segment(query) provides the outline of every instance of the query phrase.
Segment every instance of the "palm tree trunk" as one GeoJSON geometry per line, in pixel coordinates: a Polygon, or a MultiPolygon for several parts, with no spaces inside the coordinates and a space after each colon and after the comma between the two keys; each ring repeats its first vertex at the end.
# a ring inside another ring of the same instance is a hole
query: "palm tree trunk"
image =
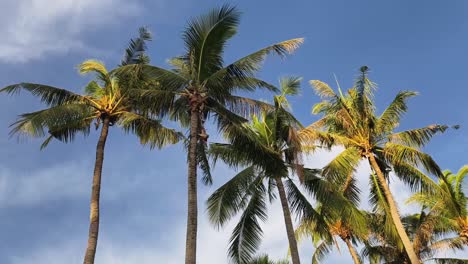
{"type": "Polygon", "coordinates": [[[349,238],[346,238],[342,240],[344,240],[347,246],[355,264],[361,264],[361,261],[356,250],[352,244],[349,238]]]}
{"type": "Polygon", "coordinates": [[[188,207],[187,222],[186,245],[185,264],[196,264],[196,255],[197,233],[197,154],[196,152],[197,148],[198,136],[199,114],[198,110],[195,106],[191,111],[190,136],[189,149],[188,172],[188,207]]]}
{"type": "Polygon", "coordinates": [[[88,241],[87,247],[84,259],[84,264],[94,264],[95,256],[97,245],[98,236],[99,228],[99,205],[101,184],[101,180],[102,170],[104,158],[104,150],[110,124],[110,120],[109,117],[105,117],[103,121],[101,132],[97,145],[96,150],[96,155],[92,187],[90,207],[90,221],[88,241]]]}
{"type": "Polygon", "coordinates": [[[276,184],[277,185],[281,203],[285,222],[289,245],[290,250],[293,264],[300,264],[300,260],[299,255],[296,238],[295,237],[294,230],[292,222],[291,215],[286,195],[283,183],[281,179],[282,178],[275,178],[276,184]]]}
{"type": "Polygon", "coordinates": [[[401,240],[404,246],[406,252],[412,264],[420,264],[421,262],[414,250],[411,242],[403,226],[400,215],[397,208],[396,203],[390,191],[389,186],[375,158],[372,154],[368,156],[370,164],[374,171],[377,175],[379,181],[383,189],[384,194],[390,208],[390,213],[394,224],[401,240]]]}

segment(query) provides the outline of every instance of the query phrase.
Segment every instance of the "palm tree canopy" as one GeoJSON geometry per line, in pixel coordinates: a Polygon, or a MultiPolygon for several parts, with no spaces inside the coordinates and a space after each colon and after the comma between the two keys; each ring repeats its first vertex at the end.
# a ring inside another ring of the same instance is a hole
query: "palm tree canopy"
{"type": "Polygon", "coordinates": [[[125,88],[120,86],[117,76],[108,72],[103,63],[95,60],[87,60],[78,66],[79,73],[83,74],[92,73],[96,75],[96,80],[91,81],[85,88],[85,94],[81,95],[68,90],[40,84],[26,83],[15,84],[4,88],[0,91],[12,94],[17,93],[22,90],[28,91],[35,96],[39,97],[42,102],[49,106],[46,109],[21,115],[18,121],[12,124],[12,134],[24,134],[36,137],[41,137],[50,134],[41,147],[45,147],[53,137],[64,142],[71,142],[79,132],[88,136],[93,120],[97,128],[104,118],[109,118],[111,125],[118,124],[126,131],[136,134],[140,139],[142,144],[148,144],[152,147],[160,147],[178,142],[183,136],[174,130],[164,127],[159,120],[152,118],[138,111],[136,106],[138,103],[136,98],[131,97],[125,88]]]}
{"type": "Polygon", "coordinates": [[[416,202],[423,206],[432,210],[438,210],[441,216],[441,220],[446,224],[451,226],[455,232],[459,233],[460,237],[464,238],[465,241],[468,245],[468,226],[467,197],[463,189],[463,181],[468,173],[468,166],[465,165],[455,174],[449,170],[443,171],[443,177],[438,181],[437,190],[433,193],[418,192],[408,199],[407,203],[416,202]]]}
{"type": "Polygon", "coordinates": [[[284,108],[287,104],[286,95],[293,94],[298,88],[301,78],[288,78],[281,81],[281,94],[274,97],[275,106],[273,110],[262,112],[260,116],[254,115],[251,123],[245,123],[240,126],[232,127],[226,135],[230,143],[226,144],[215,143],[211,145],[209,153],[216,163],[219,158],[229,165],[235,167],[247,167],[213,193],[208,200],[208,210],[211,222],[219,227],[223,225],[238,213],[242,211],[241,219],[235,228],[231,237],[229,252],[230,257],[238,263],[246,263],[251,260],[257,249],[261,240],[262,232],[259,221],[266,221],[267,217],[266,207],[267,199],[271,201],[276,198],[274,191],[274,177],[288,177],[288,170],[291,164],[295,166],[300,149],[300,145],[295,134],[295,129],[302,126],[284,108]],[[283,160],[290,160],[289,164],[283,160]]]}
{"type": "Polygon", "coordinates": [[[240,220],[233,232],[230,243],[229,254],[237,263],[247,263],[255,253],[261,240],[262,232],[259,221],[266,221],[267,217],[266,207],[267,199],[271,202],[276,198],[274,191],[276,186],[275,179],[281,177],[285,180],[287,198],[292,212],[301,218],[306,219],[317,224],[317,229],[322,232],[326,226],[300,189],[290,176],[290,172],[296,172],[300,177],[304,190],[319,201],[328,201],[335,206],[347,207],[342,198],[331,194],[335,192],[332,186],[324,182],[319,176],[320,170],[303,168],[300,157],[301,151],[301,143],[295,131],[303,127],[287,110],[288,104],[286,96],[290,94],[296,94],[300,78],[284,78],[280,81],[281,93],[274,97],[274,108],[263,112],[260,116],[254,115],[251,123],[245,123],[241,126],[230,130],[227,136],[229,143],[212,143],[209,152],[211,157],[215,160],[221,159],[227,164],[236,168],[240,166],[245,168],[211,195],[207,201],[210,220],[215,226],[220,227],[238,213],[242,212],[240,220]]]}
{"type": "Polygon", "coordinates": [[[432,125],[421,128],[398,132],[393,131],[398,127],[401,117],[408,109],[406,100],[418,94],[411,91],[400,91],[387,108],[380,115],[376,115],[376,108],[373,102],[373,93],[377,85],[367,78],[368,68],[363,66],[359,77],[352,88],[345,94],[340,88],[337,94],[328,84],[315,80],[310,82],[316,92],[323,100],[314,106],[313,112],[322,115],[320,120],[299,132],[300,137],[306,142],[311,145],[319,142],[326,146],[331,144],[344,146],[345,150],[324,168],[324,176],[337,181],[345,181],[347,175],[353,174],[359,162],[363,158],[373,155],[387,173],[392,169],[396,176],[415,190],[432,190],[435,186],[427,173],[441,178],[442,172],[431,156],[421,151],[422,147],[426,145],[433,136],[446,130],[449,126],[443,125],[432,125]]]}

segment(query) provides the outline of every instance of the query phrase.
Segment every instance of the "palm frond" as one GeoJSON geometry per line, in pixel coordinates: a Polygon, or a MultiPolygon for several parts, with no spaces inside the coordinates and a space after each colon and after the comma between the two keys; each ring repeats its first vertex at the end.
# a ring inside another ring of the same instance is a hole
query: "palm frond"
{"type": "Polygon", "coordinates": [[[331,251],[331,249],[333,245],[330,241],[322,241],[316,248],[312,256],[312,264],[318,264],[322,262],[328,253],[329,254],[331,251]]]}
{"type": "Polygon", "coordinates": [[[400,91],[393,100],[390,104],[384,111],[378,119],[377,124],[377,131],[382,132],[380,133],[390,132],[398,126],[401,118],[401,115],[406,112],[408,108],[406,103],[407,99],[417,95],[417,93],[412,91],[400,91]]]}
{"type": "Polygon", "coordinates": [[[303,38],[296,38],[277,43],[259,50],[246,56],[223,68],[212,74],[205,82],[208,83],[212,81],[219,84],[219,80],[228,80],[233,78],[237,78],[242,79],[253,77],[260,70],[262,62],[263,62],[268,54],[274,53],[280,56],[280,57],[284,57],[285,55],[293,53],[303,42],[303,38]]]}
{"type": "Polygon", "coordinates": [[[428,172],[438,177],[442,176],[441,170],[437,164],[432,158],[431,156],[416,149],[409,146],[387,142],[383,150],[386,159],[395,167],[399,164],[403,162],[416,167],[421,166],[428,172]]]}
{"type": "Polygon", "coordinates": [[[224,5],[219,8],[214,9],[206,14],[191,20],[183,33],[183,37],[187,53],[193,58],[191,62],[194,68],[194,76],[193,80],[199,84],[213,73],[222,67],[223,63],[222,55],[227,41],[236,34],[240,16],[240,12],[235,7],[228,5],[224,5]]]}
{"type": "Polygon", "coordinates": [[[95,73],[97,74],[97,78],[102,81],[105,87],[110,86],[112,81],[111,82],[110,76],[111,76],[107,70],[103,62],[96,60],[86,60],[77,66],[80,74],[95,73]]]}
{"type": "Polygon", "coordinates": [[[258,221],[266,221],[267,217],[266,209],[266,188],[261,184],[259,184],[250,198],[250,200],[242,214],[238,223],[234,229],[230,239],[230,243],[228,251],[230,257],[238,263],[245,263],[251,260],[256,251],[258,250],[263,232],[258,221]]]}
{"type": "Polygon", "coordinates": [[[422,147],[426,145],[434,135],[445,132],[449,127],[446,125],[432,125],[422,128],[409,130],[392,134],[389,137],[389,141],[398,144],[403,144],[412,147],[422,147]]]}
{"type": "Polygon", "coordinates": [[[280,88],[282,92],[282,94],[287,95],[297,95],[299,92],[300,88],[300,84],[302,80],[302,77],[292,76],[285,76],[287,77],[282,77],[280,80],[280,88]]]}
{"type": "Polygon", "coordinates": [[[359,163],[361,159],[359,152],[356,148],[350,147],[347,148],[339,154],[329,163],[323,168],[322,175],[333,182],[336,181],[342,182],[347,176],[354,173],[355,169],[359,163]]]}
{"type": "Polygon", "coordinates": [[[316,94],[322,98],[336,98],[337,96],[333,89],[326,83],[323,82],[318,80],[310,80],[309,83],[313,88],[314,89],[316,94]]]}
{"type": "Polygon", "coordinates": [[[240,172],[227,182],[216,190],[207,200],[207,208],[210,222],[219,228],[222,226],[240,211],[243,207],[242,203],[247,191],[257,176],[257,173],[254,166],[250,166],[240,172]]]}
{"type": "Polygon", "coordinates": [[[152,35],[150,31],[149,31],[147,27],[139,27],[139,35],[136,39],[131,39],[128,46],[125,51],[124,57],[121,62],[120,66],[123,66],[131,64],[148,64],[150,61],[149,55],[145,54],[147,47],[146,42],[152,40],[152,35]]]}
{"type": "Polygon", "coordinates": [[[119,121],[119,125],[121,125],[125,131],[133,133],[139,137],[141,144],[145,145],[149,145],[150,148],[161,148],[167,145],[176,143],[183,139],[183,135],[175,130],[164,127],[159,120],[152,119],[148,117],[134,113],[130,112],[125,112],[120,115],[119,121]]]}
{"type": "Polygon", "coordinates": [[[213,181],[207,152],[206,143],[199,141],[197,144],[197,162],[199,167],[202,171],[203,172],[202,181],[205,185],[211,186],[213,181]]]}
{"type": "Polygon", "coordinates": [[[82,132],[85,134],[89,133],[89,127],[93,119],[96,117],[94,112],[89,106],[82,104],[65,104],[34,112],[20,115],[20,119],[11,125],[13,127],[9,135],[19,134],[20,135],[26,135],[34,137],[42,137],[46,135],[46,133],[50,133],[61,141],[69,142],[73,139],[76,132],[82,132]]]}
{"type": "Polygon", "coordinates": [[[10,85],[0,90],[0,93],[5,92],[9,94],[16,94],[23,90],[30,92],[34,96],[39,97],[42,102],[50,106],[56,106],[69,103],[76,103],[82,101],[83,97],[68,90],[41,84],[31,83],[20,83],[18,84],[10,85]]]}

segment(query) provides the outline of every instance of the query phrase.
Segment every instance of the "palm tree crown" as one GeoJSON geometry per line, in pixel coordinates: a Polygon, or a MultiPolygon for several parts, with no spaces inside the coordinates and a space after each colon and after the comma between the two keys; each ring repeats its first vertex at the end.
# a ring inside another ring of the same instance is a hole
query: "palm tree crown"
{"type": "Polygon", "coordinates": [[[359,77],[356,81],[354,87],[350,89],[346,95],[340,91],[338,95],[325,83],[318,81],[311,81],[317,94],[324,100],[314,106],[313,112],[323,116],[320,120],[300,132],[301,137],[312,144],[319,141],[327,145],[339,145],[345,148],[340,154],[323,169],[323,174],[326,178],[339,182],[344,182],[348,176],[353,174],[361,159],[367,160],[377,177],[389,206],[389,214],[397,227],[398,233],[404,244],[412,263],[420,263],[403,228],[396,205],[387,183],[389,171],[393,171],[397,177],[414,189],[431,190],[433,186],[431,179],[420,168],[424,169],[427,173],[440,177],[442,174],[439,167],[431,157],[420,150],[435,134],[445,131],[448,127],[444,125],[431,125],[426,127],[400,132],[393,132],[399,125],[402,114],[407,111],[406,99],[416,96],[416,92],[406,91],[399,92],[395,98],[379,117],[375,112],[375,108],[372,98],[376,85],[367,78],[368,68],[363,66],[359,77]]]}

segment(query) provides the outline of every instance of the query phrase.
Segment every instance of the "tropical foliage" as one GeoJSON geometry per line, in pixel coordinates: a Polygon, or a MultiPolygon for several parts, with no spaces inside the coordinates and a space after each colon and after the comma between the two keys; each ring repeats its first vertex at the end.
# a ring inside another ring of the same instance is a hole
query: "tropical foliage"
{"type": "Polygon", "coordinates": [[[354,263],[468,263],[468,259],[442,258],[442,253],[448,250],[463,250],[468,244],[468,199],[464,191],[464,179],[468,173],[468,165],[464,166],[455,174],[448,170],[443,172],[433,158],[423,149],[434,136],[456,127],[440,124],[400,131],[399,125],[408,109],[407,101],[418,94],[412,91],[400,91],[382,112],[378,113],[374,97],[377,85],[368,78],[369,68],[363,65],[353,86],[346,91],[333,89],[326,83],[317,80],[309,81],[320,100],[311,111],[319,118],[306,128],[293,113],[289,98],[299,94],[301,77],[281,77],[279,87],[257,77],[268,54],[283,57],[293,53],[303,42],[302,38],[291,39],[268,46],[229,63],[225,62],[225,49],[237,32],[240,19],[239,9],[229,5],[224,5],[203,15],[190,19],[182,35],[185,52],[169,60],[170,69],[152,65],[146,46],[152,38],[148,28],[140,27],[138,37],[131,40],[119,65],[111,71],[99,60],[86,60],[78,66],[79,74],[92,74],[95,78],[84,87],[84,93],[37,83],[20,83],[1,88],[0,93],[15,94],[27,91],[47,106],[39,111],[21,114],[11,126],[11,135],[45,138],[41,148],[56,140],[66,143],[72,142],[80,135],[88,136],[93,129],[100,131],[96,149],[91,195],[89,232],[84,264],[94,264],[99,233],[100,195],[105,146],[111,126],[118,126],[128,133],[136,135],[141,143],[153,149],[183,141],[187,152],[187,225],[185,251],[185,264],[197,264],[198,205],[198,172],[204,184],[211,185],[213,181],[211,167],[221,161],[238,172],[210,195],[206,203],[209,220],[217,228],[224,228],[229,221],[237,220],[229,241],[228,256],[231,262],[242,264],[288,264],[289,260],[274,261],[266,255],[257,254],[263,238],[262,223],[269,219],[268,204],[279,200],[286,232],[284,238],[288,245],[284,250],[293,264],[301,263],[298,242],[306,238],[313,243],[312,263],[320,263],[335,248],[346,246],[354,263]],[[419,212],[401,216],[395,197],[399,194],[389,189],[396,179],[411,188],[412,196],[407,202],[418,205],[419,212]],[[324,168],[305,168],[303,159],[306,154],[316,159],[318,149],[340,151],[324,168]],[[275,93],[272,103],[244,96],[260,89],[275,93]],[[208,130],[213,126],[226,142],[208,144],[208,130]],[[368,178],[369,198],[364,200],[357,185],[368,178]],[[179,127],[186,130],[186,136],[164,125],[166,121],[178,123],[179,127]],[[371,175],[359,175],[358,167],[363,164],[371,168],[371,175]]]}
{"type": "MultiPolygon", "coordinates": [[[[23,134],[34,137],[48,136],[40,148],[46,147],[53,138],[66,143],[73,141],[78,133],[87,136],[93,126],[97,129],[101,126],[101,132],[97,146],[91,198],[90,221],[88,244],[84,260],[85,264],[94,263],[98,237],[99,225],[99,206],[102,170],[105,145],[110,127],[117,125],[138,136],[142,144],[148,144],[151,148],[156,147],[160,148],[166,145],[176,143],[182,139],[182,135],[174,130],[164,127],[159,120],[139,110],[137,98],[133,97],[128,87],[122,86],[118,76],[107,70],[103,63],[95,60],[87,60],[78,66],[79,72],[83,74],[94,73],[97,79],[92,81],[85,87],[85,94],[81,95],[68,90],[41,84],[27,83],[22,83],[9,86],[0,91],[12,94],[18,93],[22,90],[29,92],[40,99],[48,108],[34,112],[22,114],[17,122],[12,124],[12,134],[23,134]]],[[[133,58],[128,55],[124,61],[130,62],[133,58]]]]}
{"type": "Polygon", "coordinates": [[[401,91],[380,116],[376,114],[373,99],[373,95],[376,85],[367,78],[368,67],[364,66],[360,70],[360,74],[353,87],[344,94],[340,89],[338,94],[325,83],[318,81],[311,81],[316,93],[324,100],[314,106],[313,112],[322,115],[320,120],[301,131],[301,136],[304,140],[314,144],[318,141],[325,145],[335,145],[344,147],[343,151],[323,169],[323,177],[335,182],[345,182],[348,176],[353,174],[362,159],[367,161],[375,174],[386,201],[387,216],[391,217],[397,232],[412,263],[421,263],[413,249],[409,238],[404,229],[398,209],[393,195],[390,191],[388,183],[390,171],[412,188],[429,192],[434,189],[431,178],[428,174],[438,177],[442,177],[442,172],[431,156],[421,151],[421,147],[425,146],[435,134],[445,131],[448,127],[444,125],[431,125],[426,127],[398,132],[394,131],[399,126],[402,115],[407,111],[406,100],[418,94],[410,91],[401,91]]]}

